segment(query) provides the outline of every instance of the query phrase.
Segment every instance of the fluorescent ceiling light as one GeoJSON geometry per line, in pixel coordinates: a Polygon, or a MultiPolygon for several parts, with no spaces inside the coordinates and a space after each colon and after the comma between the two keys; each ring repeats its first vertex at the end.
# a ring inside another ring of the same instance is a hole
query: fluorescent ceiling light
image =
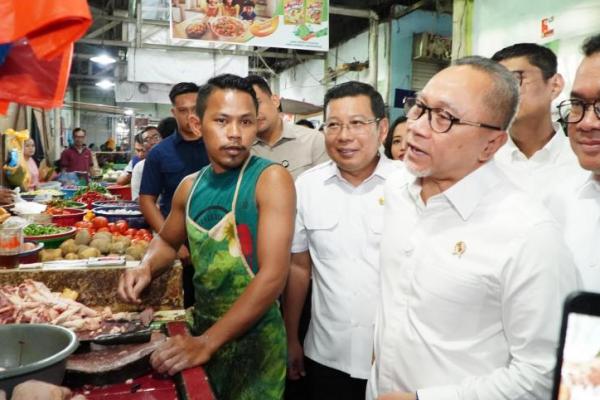
{"type": "Polygon", "coordinates": [[[96,83],[95,85],[106,90],[116,85],[112,82],[106,79],[103,79],[103,80],[96,83]]]}
{"type": "Polygon", "coordinates": [[[134,110],[130,109],[126,109],[124,112],[124,114],[129,116],[134,115],[134,110]]]}
{"type": "Polygon", "coordinates": [[[116,59],[109,55],[105,53],[103,53],[98,56],[92,57],[89,59],[93,62],[103,65],[108,65],[116,62],[116,59]]]}

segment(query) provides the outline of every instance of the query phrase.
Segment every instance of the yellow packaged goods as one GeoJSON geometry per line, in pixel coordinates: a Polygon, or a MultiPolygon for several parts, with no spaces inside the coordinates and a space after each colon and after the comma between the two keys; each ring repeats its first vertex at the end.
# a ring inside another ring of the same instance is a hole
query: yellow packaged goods
{"type": "Polygon", "coordinates": [[[288,25],[299,25],[304,23],[304,0],[284,0],[284,23],[288,25]]]}
{"type": "Polygon", "coordinates": [[[306,22],[316,24],[320,24],[322,20],[323,3],[322,0],[306,0],[306,22]]]}

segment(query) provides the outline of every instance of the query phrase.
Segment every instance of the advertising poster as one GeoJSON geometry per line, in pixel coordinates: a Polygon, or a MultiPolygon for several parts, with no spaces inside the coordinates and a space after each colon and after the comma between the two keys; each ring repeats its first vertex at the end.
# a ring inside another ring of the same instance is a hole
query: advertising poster
{"type": "Polygon", "coordinates": [[[328,0],[173,0],[170,19],[172,39],[178,39],[237,44],[252,46],[288,48],[318,51],[327,51],[329,47],[329,23],[328,0]]]}

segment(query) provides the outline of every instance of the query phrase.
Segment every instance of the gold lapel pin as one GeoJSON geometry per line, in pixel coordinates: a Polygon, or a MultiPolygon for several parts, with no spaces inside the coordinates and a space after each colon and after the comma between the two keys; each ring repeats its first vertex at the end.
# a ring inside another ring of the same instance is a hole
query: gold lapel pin
{"type": "Polygon", "coordinates": [[[378,201],[380,205],[384,205],[385,199],[384,201],[384,197],[380,197],[378,200],[378,201]]]}
{"type": "Polygon", "coordinates": [[[463,241],[458,241],[454,246],[454,250],[453,255],[457,255],[459,258],[465,253],[466,249],[466,243],[463,241]]]}

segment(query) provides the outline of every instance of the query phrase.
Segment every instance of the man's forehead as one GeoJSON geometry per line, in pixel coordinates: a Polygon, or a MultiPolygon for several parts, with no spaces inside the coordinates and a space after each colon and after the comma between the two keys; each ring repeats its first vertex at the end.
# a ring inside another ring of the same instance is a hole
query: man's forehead
{"type": "Polygon", "coordinates": [[[589,57],[583,59],[576,73],[572,89],[571,95],[575,97],[579,97],[587,99],[596,99],[600,97],[600,53],[597,53],[589,57]]]}

